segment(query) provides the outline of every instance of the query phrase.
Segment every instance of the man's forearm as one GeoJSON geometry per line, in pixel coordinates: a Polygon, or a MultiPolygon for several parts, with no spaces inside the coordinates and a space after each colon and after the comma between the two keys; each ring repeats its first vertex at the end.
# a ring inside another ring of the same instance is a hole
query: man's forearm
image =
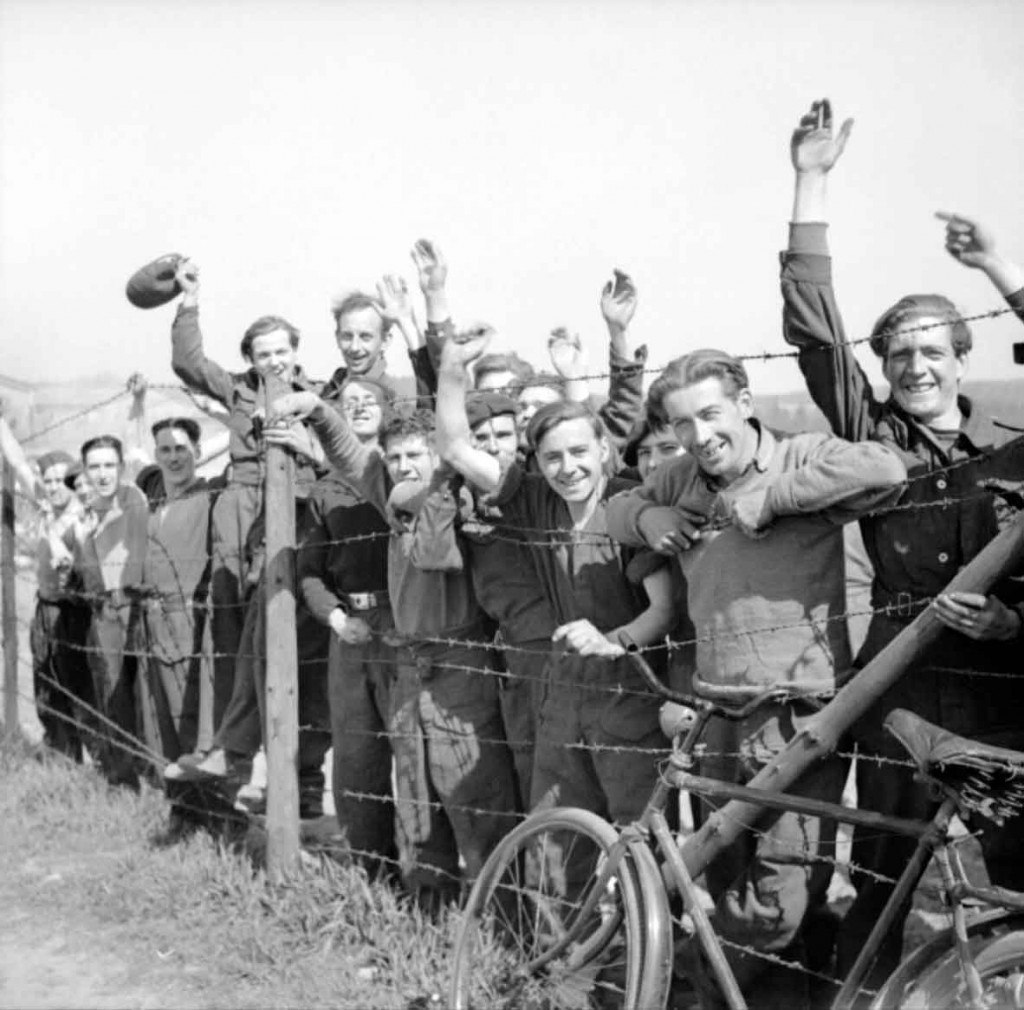
{"type": "Polygon", "coordinates": [[[905,482],[907,474],[905,464],[895,453],[879,443],[866,441],[853,443],[832,440],[816,452],[814,457],[793,470],[779,474],[773,482],[767,496],[767,505],[774,517],[797,515],[820,512],[838,505],[850,510],[861,506],[866,510],[877,506],[905,482]]]}
{"type": "Polygon", "coordinates": [[[792,218],[792,223],[824,222],[828,220],[827,196],[827,174],[823,172],[796,172],[792,218]]]}

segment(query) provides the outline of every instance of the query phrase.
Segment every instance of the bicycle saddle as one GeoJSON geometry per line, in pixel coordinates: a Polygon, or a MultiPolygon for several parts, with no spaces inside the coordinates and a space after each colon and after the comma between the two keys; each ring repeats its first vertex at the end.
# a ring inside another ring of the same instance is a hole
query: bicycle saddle
{"type": "Polygon", "coordinates": [[[923,774],[954,790],[965,807],[1001,824],[1024,809],[1024,753],[987,744],[956,735],[927,721],[907,710],[895,709],[885,719],[885,728],[904,746],[923,774]]]}

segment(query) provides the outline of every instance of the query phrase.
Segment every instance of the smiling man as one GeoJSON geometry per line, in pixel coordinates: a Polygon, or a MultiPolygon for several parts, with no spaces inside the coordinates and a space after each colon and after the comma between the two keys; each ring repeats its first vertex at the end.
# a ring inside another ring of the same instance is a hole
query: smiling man
{"type": "MultiPolygon", "coordinates": [[[[673,428],[686,454],[662,463],[642,486],[608,502],[608,532],[621,542],[676,556],[687,584],[689,613],[698,637],[693,691],[722,703],[742,703],[771,687],[787,688],[791,699],[766,705],[741,722],[713,717],[704,736],[708,754],[700,759],[701,775],[744,784],[790,739],[813,709],[812,698],[830,695],[851,659],[845,624],[843,523],[895,497],[906,472],[896,455],[878,444],[854,444],[819,434],[782,435],[758,422],[743,362],[721,351],[706,348],[672,361],[648,392],[648,413],[673,428]]],[[[733,844],[707,871],[708,888],[715,900],[715,931],[730,943],[726,953],[751,1006],[808,1006],[807,976],[742,953],[735,944],[800,962],[805,956],[801,931],[807,911],[823,904],[832,866],[819,858],[833,853],[834,823],[783,813],[755,837],[733,844]]],[[[793,789],[799,794],[838,803],[846,774],[844,761],[834,757],[818,763],[793,789]]],[[[696,949],[682,951],[688,974],[703,978],[696,949]]]]}
{"type": "Polygon", "coordinates": [[[395,631],[385,634],[385,642],[400,645],[390,700],[389,727],[396,766],[396,803],[404,883],[420,904],[431,910],[458,895],[462,877],[473,879],[496,844],[514,824],[515,788],[512,762],[504,738],[495,677],[489,667],[490,632],[460,557],[420,568],[419,543],[413,529],[424,500],[435,494],[450,501],[449,478],[438,471],[433,414],[426,410],[390,417],[380,433],[381,452],[359,439],[347,414],[340,414],[311,393],[292,393],[274,404],[275,423],[268,428],[267,439],[274,439],[278,424],[307,417],[337,472],[389,525],[387,585],[395,631]]]}
{"type": "Polygon", "coordinates": [[[64,532],[63,542],[72,555],[72,566],[81,581],[82,594],[92,609],[86,646],[88,663],[92,674],[94,707],[84,709],[80,717],[91,735],[85,740],[110,782],[137,787],[138,779],[133,754],[138,748],[133,680],[134,657],[129,652],[129,638],[137,618],[136,593],[142,582],[147,532],[147,504],[138,488],[123,483],[124,456],[121,442],[115,436],[101,435],[84,442],[80,454],[92,492],[83,516],[64,532]]]}
{"type": "MultiPolygon", "coordinates": [[[[847,339],[833,288],[827,236],[827,176],[843,152],[853,124],[849,119],[835,135],[828,100],[814,103],[791,137],[795,195],[789,247],[781,256],[785,339],[799,349],[799,362],[809,391],[837,434],[850,439],[874,439],[896,450],[905,461],[910,476],[905,507],[861,520],[864,543],[874,567],[871,623],[857,665],[867,664],[929,604],[946,628],[854,729],[860,754],[884,760],[858,761],[858,795],[863,807],[906,818],[929,818],[935,806],[924,786],[914,781],[912,771],[886,759],[906,756],[881,725],[892,707],[907,708],[957,734],[994,737],[1005,746],[1024,746],[1020,715],[1024,700],[1019,658],[1023,619],[1019,584],[1009,579],[986,594],[944,592],[948,581],[998,533],[996,497],[981,490],[992,451],[1021,434],[993,420],[959,391],[972,347],[971,331],[949,299],[935,294],[907,296],[883,312],[869,339],[890,388],[889,396],[878,400],[847,339]]],[[[853,875],[859,892],[840,933],[839,968],[848,970],[893,890],[886,880],[899,875],[914,848],[913,839],[856,830],[851,861],[868,872],[853,875]]],[[[984,272],[1018,315],[1024,318],[1024,273],[997,252],[992,235],[979,224],[955,215],[939,215],[947,222],[946,249],[962,264],[984,272]]],[[[992,882],[1014,889],[1024,888],[1024,863],[1019,859],[1022,818],[1001,829],[984,821],[981,842],[992,882]]],[[[887,937],[869,985],[886,977],[898,962],[908,904],[887,937]]]]}

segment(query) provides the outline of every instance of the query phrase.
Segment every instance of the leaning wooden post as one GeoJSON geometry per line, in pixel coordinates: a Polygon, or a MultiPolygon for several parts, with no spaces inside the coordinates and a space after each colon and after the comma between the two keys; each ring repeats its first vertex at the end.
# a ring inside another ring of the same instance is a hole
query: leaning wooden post
{"type": "MultiPolygon", "coordinates": [[[[266,688],[265,727],[265,745],[267,758],[267,868],[272,878],[281,879],[298,867],[299,857],[298,737],[298,690],[295,582],[295,530],[294,461],[290,450],[269,444],[266,450],[265,502],[266,532],[266,561],[264,579],[266,688]]],[[[265,402],[268,406],[291,389],[277,376],[268,376],[264,382],[265,402]]]]}
{"type": "MultiPolygon", "coordinates": [[[[853,678],[835,696],[747,785],[753,788],[779,793],[792,785],[812,763],[834,750],[841,735],[893,684],[900,678],[917,654],[937,637],[943,626],[929,606],[853,678]]],[[[711,817],[682,845],[682,854],[691,876],[697,877],[713,859],[755,823],[764,810],[755,804],[731,800],[711,817]]],[[[987,592],[992,585],[1013,572],[1024,550],[1024,514],[1021,514],[950,581],[946,591],[987,592]]]]}
{"type": "Polygon", "coordinates": [[[0,583],[0,595],[2,599],[2,623],[4,668],[3,691],[3,714],[5,735],[13,735],[19,731],[18,705],[18,639],[15,573],[15,523],[14,470],[5,459],[2,463],[2,531],[0,535],[0,572],[2,576],[0,583]]]}

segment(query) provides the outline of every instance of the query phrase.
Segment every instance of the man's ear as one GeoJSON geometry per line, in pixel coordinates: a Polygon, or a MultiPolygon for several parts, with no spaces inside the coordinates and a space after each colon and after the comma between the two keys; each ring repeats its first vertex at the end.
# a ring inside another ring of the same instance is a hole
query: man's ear
{"type": "Polygon", "coordinates": [[[753,398],[749,388],[743,388],[738,393],[736,397],[736,401],[740,409],[741,414],[744,419],[748,419],[752,417],[754,413],[754,407],[753,398]]]}

